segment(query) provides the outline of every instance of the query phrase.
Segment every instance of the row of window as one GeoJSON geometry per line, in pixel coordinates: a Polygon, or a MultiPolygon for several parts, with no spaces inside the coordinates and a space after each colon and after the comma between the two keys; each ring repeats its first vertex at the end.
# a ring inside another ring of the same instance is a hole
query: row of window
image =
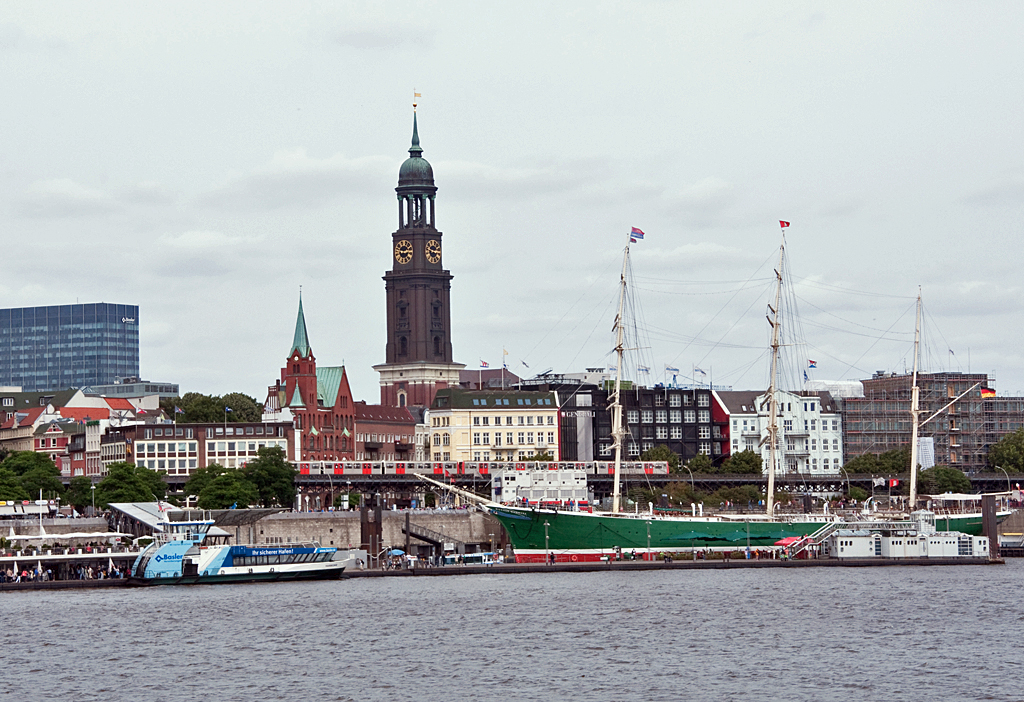
{"type": "Polygon", "coordinates": [[[642,423],[646,424],[683,423],[711,423],[711,415],[710,410],[698,410],[689,409],[685,410],[627,410],[627,424],[633,424],[642,423]]]}
{"type": "MultiPolygon", "coordinates": [[[[553,414],[546,417],[542,416],[536,416],[536,425],[542,425],[546,424],[553,426],[555,423],[555,418],[553,414]]],[[[492,417],[486,416],[473,416],[473,426],[488,426],[492,417]]],[[[519,415],[516,422],[520,426],[529,426],[534,424],[534,416],[527,416],[519,415]]],[[[514,417],[510,416],[505,416],[505,426],[512,426],[514,417]]],[[[502,417],[498,416],[493,418],[495,426],[501,426],[502,417]]]]}
{"type": "MultiPolygon", "coordinates": [[[[549,398],[538,398],[535,403],[531,398],[517,398],[517,406],[530,406],[535,404],[537,406],[552,406],[552,400],[549,398]]],[[[510,406],[509,398],[496,398],[491,401],[490,405],[495,406],[510,406]]],[[[489,406],[487,398],[479,398],[472,401],[474,406],[489,406]]]]}
{"type": "MultiPolygon", "coordinates": [[[[491,436],[490,432],[473,432],[473,445],[491,445],[491,436]]],[[[534,444],[534,432],[518,432],[516,436],[518,445],[530,445],[534,444]]],[[[494,432],[494,446],[502,446],[502,432],[494,432]]],[[[514,432],[505,432],[505,445],[513,445],[514,432]]],[[[536,444],[545,445],[544,436],[544,432],[536,432],[536,444]]],[[[547,432],[547,443],[551,444],[555,444],[555,432],[547,432]]],[[[437,445],[438,435],[435,434],[435,445],[437,445]]]]}
{"type": "MultiPolygon", "coordinates": [[[[218,436],[226,435],[231,436],[260,436],[264,435],[271,436],[275,435],[275,427],[266,427],[259,425],[243,427],[220,426],[206,430],[211,434],[218,436]]],[[[167,427],[144,428],[144,439],[152,439],[156,437],[175,437],[194,438],[194,429],[190,427],[167,426],[167,427]]],[[[284,437],[284,427],[276,427],[276,436],[284,437]]]]}
{"type": "MultiPolygon", "coordinates": [[[[635,442],[629,442],[626,448],[628,456],[635,457],[640,456],[642,452],[655,448],[655,443],[651,441],[643,441],[639,443],[635,442]]],[[[698,453],[705,455],[713,455],[718,456],[722,455],[722,445],[718,442],[702,441],[698,443],[698,453]]],[[[600,444],[598,452],[600,457],[609,457],[613,455],[613,446],[610,444],[600,444]]]]}

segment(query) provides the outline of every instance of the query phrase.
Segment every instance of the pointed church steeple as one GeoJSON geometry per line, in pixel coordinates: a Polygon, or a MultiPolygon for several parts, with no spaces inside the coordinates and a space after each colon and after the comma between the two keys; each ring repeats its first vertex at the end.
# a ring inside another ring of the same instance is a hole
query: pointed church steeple
{"type": "Polygon", "coordinates": [[[414,112],[414,122],[411,146],[409,150],[409,155],[412,157],[419,157],[423,151],[420,145],[418,134],[417,117],[415,110],[414,112]]]}
{"type": "Polygon", "coordinates": [[[304,316],[301,293],[300,293],[299,306],[292,347],[289,356],[297,350],[302,357],[307,357],[310,353],[308,338],[304,316]]]}

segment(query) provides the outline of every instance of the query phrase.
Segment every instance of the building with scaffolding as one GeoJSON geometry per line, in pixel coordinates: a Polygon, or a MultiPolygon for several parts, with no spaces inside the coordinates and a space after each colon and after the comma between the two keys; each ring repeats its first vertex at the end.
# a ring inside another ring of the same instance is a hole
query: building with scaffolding
{"type": "MultiPolygon", "coordinates": [[[[918,374],[921,417],[920,438],[932,440],[935,464],[956,467],[967,473],[986,471],[989,447],[1010,433],[1024,427],[1024,398],[995,397],[994,378],[982,373],[940,372],[918,374]]],[[[878,454],[908,446],[911,440],[911,407],[912,375],[878,372],[863,382],[864,396],[843,398],[843,442],[846,462],[866,453],[878,454]]]]}

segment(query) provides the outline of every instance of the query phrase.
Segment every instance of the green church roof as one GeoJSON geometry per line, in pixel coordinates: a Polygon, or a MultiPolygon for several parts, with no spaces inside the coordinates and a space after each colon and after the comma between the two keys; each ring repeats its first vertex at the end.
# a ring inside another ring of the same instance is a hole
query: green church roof
{"type": "Polygon", "coordinates": [[[317,384],[318,398],[325,407],[333,407],[338,394],[341,382],[344,372],[344,366],[326,366],[322,367],[317,367],[317,384]]]}
{"type": "Polygon", "coordinates": [[[288,407],[305,407],[305,404],[302,399],[300,391],[298,385],[296,385],[291,402],[289,403],[288,407]]]}

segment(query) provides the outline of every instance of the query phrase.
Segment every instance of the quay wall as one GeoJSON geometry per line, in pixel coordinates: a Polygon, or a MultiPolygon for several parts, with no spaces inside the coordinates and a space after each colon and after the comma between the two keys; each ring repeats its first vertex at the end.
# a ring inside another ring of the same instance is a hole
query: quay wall
{"type": "MultiPolygon", "coordinates": [[[[257,522],[251,527],[240,527],[235,530],[235,540],[239,543],[284,543],[316,540],[325,546],[344,548],[359,548],[361,541],[360,514],[358,510],[329,512],[284,512],[271,515],[257,522]]],[[[403,529],[408,511],[411,524],[442,534],[453,541],[486,546],[493,542],[496,547],[502,543],[502,528],[496,520],[479,511],[455,510],[427,510],[382,511],[382,543],[387,546],[403,547],[406,539],[403,529]]],[[[409,544],[423,546],[430,545],[412,536],[409,544]]]]}

